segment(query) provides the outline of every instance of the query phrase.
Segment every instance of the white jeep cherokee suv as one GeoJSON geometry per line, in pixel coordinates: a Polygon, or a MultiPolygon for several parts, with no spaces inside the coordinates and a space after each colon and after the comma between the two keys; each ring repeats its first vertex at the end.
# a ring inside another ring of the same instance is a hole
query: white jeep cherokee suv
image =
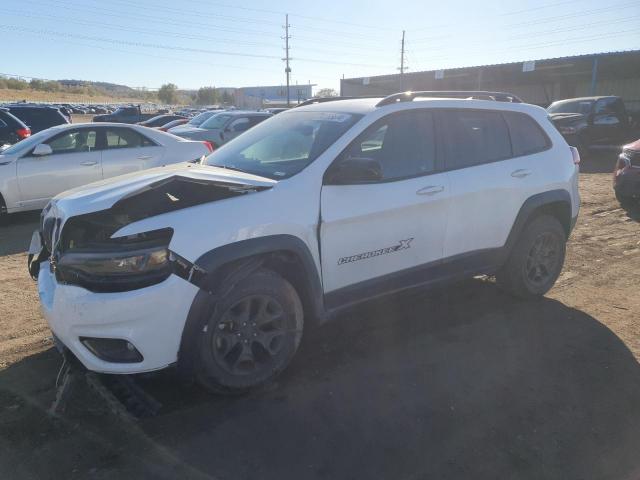
{"type": "Polygon", "coordinates": [[[495,275],[498,284],[519,297],[540,297],[552,287],[563,266],[566,242],[579,211],[577,152],[569,146],[548,119],[545,110],[500,93],[411,92],[383,98],[344,99],[302,106],[272,117],[214,152],[199,164],[182,164],[148,170],[96,183],[58,195],[43,211],[40,231],[33,238],[31,272],[37,279],[42,306],[58,346],[95,372],[129,374],[156,370],[175,364],[214,392],[238,392],[259,385],[283,370],[296,352],[305,327],[322,322],[344,308],[373,297],[420,286],[431,286],[479,274],[495,275]]]}

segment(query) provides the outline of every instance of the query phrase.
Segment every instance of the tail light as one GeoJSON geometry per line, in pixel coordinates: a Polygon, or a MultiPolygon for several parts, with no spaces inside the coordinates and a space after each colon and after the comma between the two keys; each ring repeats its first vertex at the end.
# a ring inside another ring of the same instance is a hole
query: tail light
{"type": "Polygon", "coordinates": [[[26,128],[21,128],[16,130],[16,133],[20,139],[23,139],[28,137],[31,135],[31,131],[28,127],[26,128]]]}
{"type": "Polygon", "coordinates": [[[570,146],[570,148],[572,155],[573,162],[575,165],[579,165],[581,160],[580,157],[580,155],[578,150],[576,147],[570,146]]]}
{"type": "Polygon", "coordinates": [[[209,151],[209,153],[213,152],[216,147],[215,143],[214,143],[207,141],[203,141],[202,143],[204,144],[209,151]]]}
{"type": "Polygon", "coordinates": [[[622,174],[625,169],[631,166],[630,160],[623,154],[621,154],[618,158],[616,164],[616,166],[614,172],[614,177],[618,176],[618,175],[622,174]]]}

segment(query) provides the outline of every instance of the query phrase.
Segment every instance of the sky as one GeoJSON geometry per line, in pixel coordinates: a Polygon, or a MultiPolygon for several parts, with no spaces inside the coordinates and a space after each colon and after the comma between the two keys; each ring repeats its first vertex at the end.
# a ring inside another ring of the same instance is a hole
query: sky
{"type": "Polygon", "coordinates": [[[406,62],[409,72],[498,63],[640,48],[640,0],[514,0],[382,1],[372,0],[305,2],[298,1],[220,0],[24,0],[20,2],[0,0],[0,40],[3,52],[0,73],[49,79],[73,79],[103,81],[154,89],[169,81],[184,89],[196,89],[202,86],[231,87],[285,84],[284,35],[285,14],[289,13],[292,84],[314,83],[320,88],[339,89],[339,79],[395,73],[400,65],[401,37],[405,30],[406,62]]]}

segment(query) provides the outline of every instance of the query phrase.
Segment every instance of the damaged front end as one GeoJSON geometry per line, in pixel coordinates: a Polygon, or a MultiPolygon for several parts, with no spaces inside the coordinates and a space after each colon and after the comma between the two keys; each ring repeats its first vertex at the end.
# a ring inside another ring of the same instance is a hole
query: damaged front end
{"type": "Polygon", "coordinates": [[[199,286],[205,272],[185,259],[168,249],[174,230],[169,227],[122,237],[113,236],[125,226],[143,219],[206,203],[227,199],[271,188],[265,185],[256,185],[175,175],[149,184],[126,195],[118,200],[108,209],[64,218],[54,200],[43,212],[39,236],[41,243],[39,254],[30,251],[29,270],[33,278],[37,278],[41,262],[49,259],[49,267],[59,284],[79,286],[93,292],[121,292],[147,287],[164,281],[173,273],[199,286]]]}

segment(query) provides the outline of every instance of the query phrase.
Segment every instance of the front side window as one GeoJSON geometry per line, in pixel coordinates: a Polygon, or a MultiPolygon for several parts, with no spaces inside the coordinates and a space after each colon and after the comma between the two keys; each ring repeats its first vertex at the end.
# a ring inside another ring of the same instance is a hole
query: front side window
{"type": "Polygon", "coordinates": [[[501,113],[492,111],[460,110],[442,112],[444,149],[446,154],[447,169],[458,169],[491,162],[508,158],[512,155],[511,144],[508,129],[501,113]]]}
{"type": "Polygon", "coordinates": [[[229,130],[232,132],[243,132],[249,129],[250,125],[250,121],[249,118],[244,117],[246,118],[239,118],[235,120],[233,120],[229,126],[229,130]]]}
{"type": "Polygon", "coordinates": [[[90,129],[81,129],[67,132],[58,135],[46,142],[51,148],[53,154],[72,153],[89,152],[95,150],[96,146],[96,130],[90,129]]]}
{"type": "Polygon", "coordinates": [[[509,112],[504,112],[504,117],[508,125],[513,149],[514,156],[527,155],[543,151],[550,147],[550,142],[547,136],[535,120],[523,113],[509,112]]]}
{"type": "Polygon", "coordinates": [[[126,128],[106,128],[106,145],[108,149],[129,148],[137,148],[155,145],[148,139],[134,130],[126,128]]]}
{"type": "Polygon", "coordinates": [[[200,125],[200,128],[207,129],[220,129],[224,127],[224,126],[231,117],[231,115],[225,114],[216,114],[211,117],[205,121],[200,125]]]}
{"type": "Polygon", "coordinates": [[[435,147],[434,122],[432,113],[425,111],[413,111],[393,114],[377,122],[354,141],[343,154],[339,161],[351,158],[358,158],[371,159],[380,165],[382,172],[382,181],[386,181],[427,174],[435,171],[435,147]]]}
{"type": "Polygon", "coordinates": [[[311,163],[360,119],[360,115],[346,113],[291,111],[268,119],[221,147],[206,158],[204,164],[239,170],[273,179],[288,178],[298,173],[311,163]]]}

